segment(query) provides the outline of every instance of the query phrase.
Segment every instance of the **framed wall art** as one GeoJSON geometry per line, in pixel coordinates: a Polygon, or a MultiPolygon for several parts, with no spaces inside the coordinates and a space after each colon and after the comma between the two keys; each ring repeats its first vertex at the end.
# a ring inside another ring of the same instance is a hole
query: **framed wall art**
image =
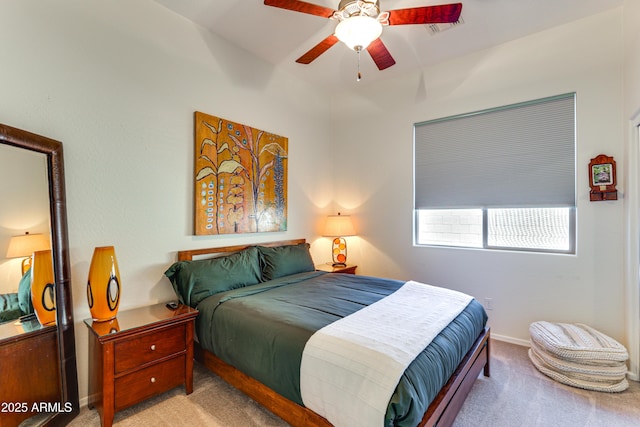
{"type": "Polygon", "coordinates": [[[287,230],[287,182],[288,138],[200,112],[195,112],[195,140],[194,207],[195,217],[194,226],[196,235],[232,234],[283,231],[287,230]]]}
{"type": "Polygon", "coordinates": [[[616,162],[612,157],[601,154],[591,160],[589,164],[589,184],[591,189],[590,196],[590,201],[613,200],[617,200],[617,193],[616,162]]]}

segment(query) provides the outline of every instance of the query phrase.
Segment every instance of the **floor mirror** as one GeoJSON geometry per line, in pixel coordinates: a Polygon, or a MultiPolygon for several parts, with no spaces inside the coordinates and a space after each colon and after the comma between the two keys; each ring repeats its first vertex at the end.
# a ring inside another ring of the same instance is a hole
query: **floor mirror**
{"type": "Polygon", "coordinates": [[[65,425],[79,413],[79,402],[69,258],[63,151],[61,142],[12,127],[0,124],[0,307],[2,318],[0,322],[0,406],[0,426],[65,425]],[[38,234],[46,247],[30,253],[22,253],[16,249],[17,241],[27,240],[38,234]],[[43,269],[51,274],[43,279],[44,287],[36,287],[36,277],[43,269]],[[35,261],[44,257],[45,262],[35,261]],[[51,318],[45,321],[47,313],[51,318]]]}

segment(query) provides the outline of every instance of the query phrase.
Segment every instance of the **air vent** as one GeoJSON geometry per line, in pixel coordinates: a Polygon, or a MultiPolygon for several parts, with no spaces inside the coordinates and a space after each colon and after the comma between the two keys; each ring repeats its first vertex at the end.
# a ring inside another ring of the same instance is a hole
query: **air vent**
{"type": "Polygon", "coordinates": [[[435,35],[442,32],[460,25],[464,24],[464,21],[462,17],[460,17],[459,20],[453,23],[433,24],[425,25],[425,26],[431,35],[435,35]]]}

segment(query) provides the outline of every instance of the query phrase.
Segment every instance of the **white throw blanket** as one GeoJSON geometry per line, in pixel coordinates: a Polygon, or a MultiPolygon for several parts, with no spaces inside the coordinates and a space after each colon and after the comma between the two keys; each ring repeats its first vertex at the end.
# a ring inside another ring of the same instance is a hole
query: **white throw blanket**
{"type": "Polygon", "coordinates": [[[397,291],[381,300],[319,330],[308,341],[303,352],[301,367],[301,393],[304,405],[324,417],[336,427],[373,426],[383,426],[388,403],[404,371],[423,349],[454,319],[467,307],[472,297],[463,293],[410,281],[406,283],[397,291]]]}

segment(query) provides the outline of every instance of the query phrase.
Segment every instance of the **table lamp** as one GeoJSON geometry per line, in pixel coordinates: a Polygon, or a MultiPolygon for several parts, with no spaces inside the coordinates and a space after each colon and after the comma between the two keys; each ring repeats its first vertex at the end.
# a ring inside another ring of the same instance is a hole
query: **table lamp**
{"type": "Polygon", "coordinates": [[[51,244],[49,235],[41,234],[31,234],[27,232],[23,235],[13,236],[10,240],[6,256],[8,258],[13,258],[24,257],[22,264],[22,276],[28,271],[31,266],[31,257],[34,252],[38,251],[51,250],[51,244]]]}
{"type": "Polygon", "coordinates": [[[338,214],[328,216],[324,229],[323,236],[329,237],[333,237],[332,254],[333,266],[346,266],[347,256],[347,245],[344,236],[351,236],[355,235],[355,232],[352,221],[350,216],[338,214]]]}

